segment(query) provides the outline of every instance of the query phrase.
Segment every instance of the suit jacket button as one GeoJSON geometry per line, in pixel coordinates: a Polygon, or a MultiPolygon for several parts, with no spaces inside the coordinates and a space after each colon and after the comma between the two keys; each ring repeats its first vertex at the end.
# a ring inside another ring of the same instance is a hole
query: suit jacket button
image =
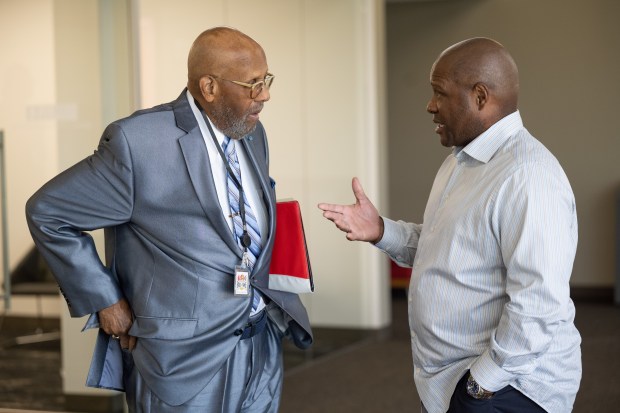
{"type": "Polygon", "coordinates": [[[238,336],[243,334],[243,329],[238,329],[234,331],[234,335],[238,336]]]}

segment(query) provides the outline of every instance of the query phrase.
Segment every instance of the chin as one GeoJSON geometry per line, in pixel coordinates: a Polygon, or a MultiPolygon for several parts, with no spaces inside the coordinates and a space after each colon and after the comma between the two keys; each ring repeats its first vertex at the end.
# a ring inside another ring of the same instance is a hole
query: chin
{"type": "Polygon", "coordinates": [[[440,142],[442,146],[449,148],[453,147],[455,145],[447,138],[441,137],[440,142]]]}
{"type": "Polygon", "coordinates": [[[257,126],[257,122],[253,122],[248,125],[246,135],[251,133],[255,131],[257,126]]]}

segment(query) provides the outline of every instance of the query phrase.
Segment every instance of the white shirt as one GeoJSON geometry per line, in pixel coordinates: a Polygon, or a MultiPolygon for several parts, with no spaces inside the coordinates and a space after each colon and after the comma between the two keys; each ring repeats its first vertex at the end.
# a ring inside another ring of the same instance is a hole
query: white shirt
{"type": "Polygon", "coordinates": [[[574,325],[575,308],[569,296],[569,283],[577,242],[577,218],[573,193],[567,178],[554,156],[523,127],[519,111],[501,120],[463,148],[454,148],[437,173],[421,225],[385,219],[385,235],[377,245],[401,265],[413,267],[409,291],[409,316],[416,387],[427,410],[431,413],[446,412],[456,384],[468,369],[483,388],[494,392],[510,384],[548,411],[565,413],[571,411],[581,377],[580,336],[574,325]]]}
{"type": "MultiPolygon", "coordinates": [[[[233,222],[228,198],[227,177],[226,167],[213,140],[205,122],[205,118],[195,103],[192,95],[188,90],[186,94],[188,101],[200,128],[208,153],[213,179],[221,209],[232,233],[233,231],[233,222]]],[[[241,180],[244,190],[244,194],[257,220],[259,227],[261,240],[261,247],[265,245],[266,236],[268,232],[266,208],[263,201],[259,198],[259,192],[260,184],[249,159],[244,147],[239,140],[231,139],[230,144],[234,144],[237,154],[241,172],[241,180]]],[[[209,119],[211,125],[220,147],[226,137],[209,119]]],[[[261,297],[261,303],[253,314],[259,312],[264,307],[264,303],[261,297]]]]}

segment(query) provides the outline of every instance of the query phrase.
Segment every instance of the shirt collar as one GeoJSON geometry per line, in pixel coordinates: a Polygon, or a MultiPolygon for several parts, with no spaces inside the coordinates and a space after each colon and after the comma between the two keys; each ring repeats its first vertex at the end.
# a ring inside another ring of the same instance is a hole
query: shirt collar
{"type": "Polygon", "coordinates": [[[464,147],[454,147],[453,152],[454,156],[458,159],[462,156],[461,153],[465,153],[470,157],[484,163],[488,163],[493,156],[505,142],[519,130],[523,128],[522,120],[520,116],[520,112],[518,110],[506,116],[494,124],[484,132],[464,147]]]}
{"type": "Polygon", "coordinates": [[[205,120],[206,119],[208,120],[215,134],[217,140],[220,145],[221,146],[226,137],[213,123],[207,115],[203,116],[201,109],[196,106],[194,99],[189,90],[187,90],[186,95],[191,108],[194,115],[199,125],[204,138],[206,139],[209,135],[205,120]]]}

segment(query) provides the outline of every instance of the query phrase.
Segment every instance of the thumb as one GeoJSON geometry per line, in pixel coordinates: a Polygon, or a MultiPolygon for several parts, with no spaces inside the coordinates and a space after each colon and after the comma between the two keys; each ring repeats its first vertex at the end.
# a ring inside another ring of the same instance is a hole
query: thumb
{"type": "Polygon", "coordinates": [[[357,177],[354,177],[352,181],[352,189],[355,197],[357,201],[362,201],[367,200],[367,197],[359,180],[357,177]]]}

